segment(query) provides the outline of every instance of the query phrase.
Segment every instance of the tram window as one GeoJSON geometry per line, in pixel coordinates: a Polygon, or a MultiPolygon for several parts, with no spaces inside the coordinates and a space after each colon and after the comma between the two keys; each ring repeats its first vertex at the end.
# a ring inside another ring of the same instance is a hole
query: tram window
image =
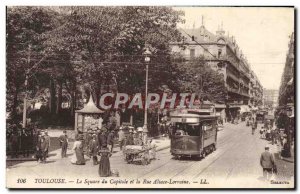
{"type": "Polygon", "coordinates": [[[200,129],[199,131],[200,127],[199,124],[192,124],[180,123],[176,123],[173,129],[173,133],[178,136],[185,136],[183,135],[192,136],[199,136],[200,134],[200,129]]]}
{"type": "Polygon", "coordinates": [[[214,127],[213,127],[215,123],[214,121],[205,121],[203,122],[201,127],[203,132],[204,132],[204,136],[209,136],[213,134],[213,131],[214,127]]]}

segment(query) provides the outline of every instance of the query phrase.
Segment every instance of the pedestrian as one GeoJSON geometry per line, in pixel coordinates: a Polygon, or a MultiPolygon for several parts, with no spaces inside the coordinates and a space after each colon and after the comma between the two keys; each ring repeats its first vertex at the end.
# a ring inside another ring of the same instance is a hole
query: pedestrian
{"type": "Polygon", "coordinates": [[[84,141],[84,150],[88,152],[89,148],[89,144],[92,139],[92,130],[90,127],[87,131],[84,141]]]}
{"type": "Polygon", "coordinates": [[[107,131],[107,128],[104,126],[103,126],[100,133],[98,135],[98,139],[99,149],[102,149],[103,147],[107,147],[107,133],[106,135],[107,131]]]}
{"type": "Polygon", "coordinates": [[[34,133],[33,137],[33,141],[35,152],[35,157],[37,161],[38,163],[41,157],[41,154],[39,148],[39,141],[41,137],[41,135],[40,130],[36,130],[34,133]]]}
{"type": "Polygon", "coordinates": [[[137,137],[135,143],[135,145],[139,145],[142,146],[143,144],[143,128],[142,127],[138,127],[138,132],[137,137]]]}
{"type": "Polygon", "coordinates": [[[271,139],[271,130],[269,126],[267,126],[266,135],[267,142],[268,141],[272,140],[271,139]]]}
{"type": "Polygon", "coordinates": [[[260,135],[262,136],[260,136],[262,140],[264,137],[264,130],[263,125],[260,130],[260,135]]]}
{"type": "Polygon", "coordinates": [[[276,137],[275,132],[276,134],[275,129],[271,129],[271,134],[270,132],[271,136],[270,134],[271,137],[272,145],[274,145],[276,139],[274,138],[276,137]]]}
{"type": "Polygon", "coordinates": [[[131,128],[129,131],[129,134],[126,139],[126,145],[134,145],[133,131],[131,128]]]}
{"type": "Polygon", "coordinates": [[[114,130],[111,130],[108,135],[107,138],[107,143],[109,151],[111,151],[111,153],[113,153],[114,141],[114,130]]]}
{"type": "Polygon", "coordinates": [[[103,148],[99,150],[99,154],[101,158],[100,157],[99,168],[98,172],[100,177],[109,177],[111,174],[110,164],[109,157],[111,156],[111,152],[109,151],[107,147],[103,147],[103,148]]]}
{"type": "Polygon", "coordinates": [[[251,126],[252,130],[252,135],[254,135],[255,131],[255,123],[253,121],[251,126]]]}
{"type": "Polygon", "coordinates": [[[89,143],[89,149],[90,157],[92,157],[93,161],[93,165],[97,165],[98,163],[97,157],[98,151],[98,145],[96,140],[97,138],[96,134],[94,134],[93,133],[92,138],[89,143]]]}
{"type": "Polygon", "coordinates": [[[122,126],[121,126],[119,131],[118,134],[118,140],[120,148],[120,151],[122,151],[123,146],[125,142],[125,134],[122,126]]]}
{"type": "Polygon", "coordinates": [[[48,156],[51,143],[51,139],[49,135],[48,136],[48,132],[46,129],[45,134],[45,139],[48,144],[48,149],[46,151],[46,157],[50,157],[48,156]]]}
{"type": "Polygon", "coordinates": [[[40,159],[41,163],[46,163],[46,152],[48,148],[48,144],[49,145],[45,138],[45,131],[44,133],[42,130],[41,135],[39,139],[38,145],[40,153],[40,159]]]}
{"type": "Polygon", "coordinates": [[[67,157],[67,153],[66,155],[68,146],[68,139],[67,132],[66,130],[63,131],[63,135],[60,136],[58,140],[59,140],[62,151],[61,149],[61,156],[62,158],[67,157]]]}
{"type": "Polygon", "coordinates": [[[265,150],[261,155],[260,160],[260,164],[263,169],[263,174],[264,180],[270,180],[270,179],[272,176],[272,172],[274,167],[276,166],[275,163],[273,155],[269,152],[269,146],[267,146],[269,145],[265,146],[265,150]]]}
{"type": "Polygon", "coordinates": [[[85,165],[84,153],[83,148],[84,137],[82,136],[78,136],[75,142],[74,143],[72,150],[74,150],[75,153],[73,154],[77,157],[74,157],[71,161],[72,164],[81,165],[85,165]]]}
{"type": "Polygon", "coordinates": [[[281,157],[290,157],[290,152],[287,140],[287,136],[285,133],[283,136],[282,146],[283,144],[281,152],[281,157]]]}

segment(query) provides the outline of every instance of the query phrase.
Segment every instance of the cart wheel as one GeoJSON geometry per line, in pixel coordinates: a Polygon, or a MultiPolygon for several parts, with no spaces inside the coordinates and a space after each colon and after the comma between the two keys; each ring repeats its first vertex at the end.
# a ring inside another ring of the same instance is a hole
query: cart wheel
{"type": "Polygon", "coordinates": [[[217,151],[215,150],[217,149],[215,143],[213,146],[213,151],[217,151]]]}
{"type": "Polygon", "coordinates": [[[126,158],[127,163],[129,164],[133,162],[133,156],[129,155],[127,155],[126,158]]]}
{"type": "Polygon", "coordinates": [[[147,165],[147,159],[145,158],[142,159],[142,165],[144,165],[142,166],[147,165]]]}

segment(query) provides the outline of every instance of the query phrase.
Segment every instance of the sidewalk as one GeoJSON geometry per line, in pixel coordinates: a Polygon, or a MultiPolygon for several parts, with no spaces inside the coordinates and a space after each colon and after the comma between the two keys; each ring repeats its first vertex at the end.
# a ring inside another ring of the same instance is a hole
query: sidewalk
{"type": "MultiPolygon", "coordinates": [[[[156,150],[157,152],[160,151],[170,148],[170,139],[167,137],[160,137],[157,139],[153,139],[152,145],[156,145],[156,150]]],[[[7,166],[19,165],[22,163],[32,161],[36,161],[32,154],[30,157],[26,158],[21,157],[19,158],[13,159],[7,158],[7,166]]],[[[61,150],[59,147],[55,146],[57,148],[49,152],[49,156],[47,159],[47,161],[55,161],[61,159],[61,150]]],[[[118,157],[124,154],[120,151],[119,146],[117,143],[114,148],[114,152],[112,155],[112,157],[118,157]]],[[[74,151],[72,150],[73,144],[75,142],[71,141],[73,142],[69,142],[69,144],[67,152],[68,156],[73,155],[74,151]]],[[[53,137],[53,136],[51,137],[57,139],[57,137],[53,137]]],[[[54,134],[55,136],[55,133],[51,133],[54,134]]]]}
{"type": "MultiPolygon", "coordinates": [[[[294,166],[294,164],[291,158],[280,158],[280,155],[279,150],[276,144],[272,145],[271,143],[270,146],[270,152],[273,153],[275,161],[277,168],[277,179],[280,180],[290,180],[294,178],[295,171],[294,166]]],[[[294,154],[292,154],[292,158],[294,158],[294,154]]],[[[268,143],[267,140],[266,143],[268,143]]]]}

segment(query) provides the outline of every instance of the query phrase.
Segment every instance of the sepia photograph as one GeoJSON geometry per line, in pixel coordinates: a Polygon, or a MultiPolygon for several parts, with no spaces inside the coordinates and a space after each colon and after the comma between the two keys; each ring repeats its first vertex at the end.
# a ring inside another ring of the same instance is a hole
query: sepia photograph
{"type": "Polygon", "coordinates": [[[75,6],[6,6],[6,73],[6,141],[1,144],[6,145],[6,188],[11,189],[200,189],[296,189],[295,90],[295,19],[295,8],[291,6],[272,7],[154,6],[75,6]]]}

